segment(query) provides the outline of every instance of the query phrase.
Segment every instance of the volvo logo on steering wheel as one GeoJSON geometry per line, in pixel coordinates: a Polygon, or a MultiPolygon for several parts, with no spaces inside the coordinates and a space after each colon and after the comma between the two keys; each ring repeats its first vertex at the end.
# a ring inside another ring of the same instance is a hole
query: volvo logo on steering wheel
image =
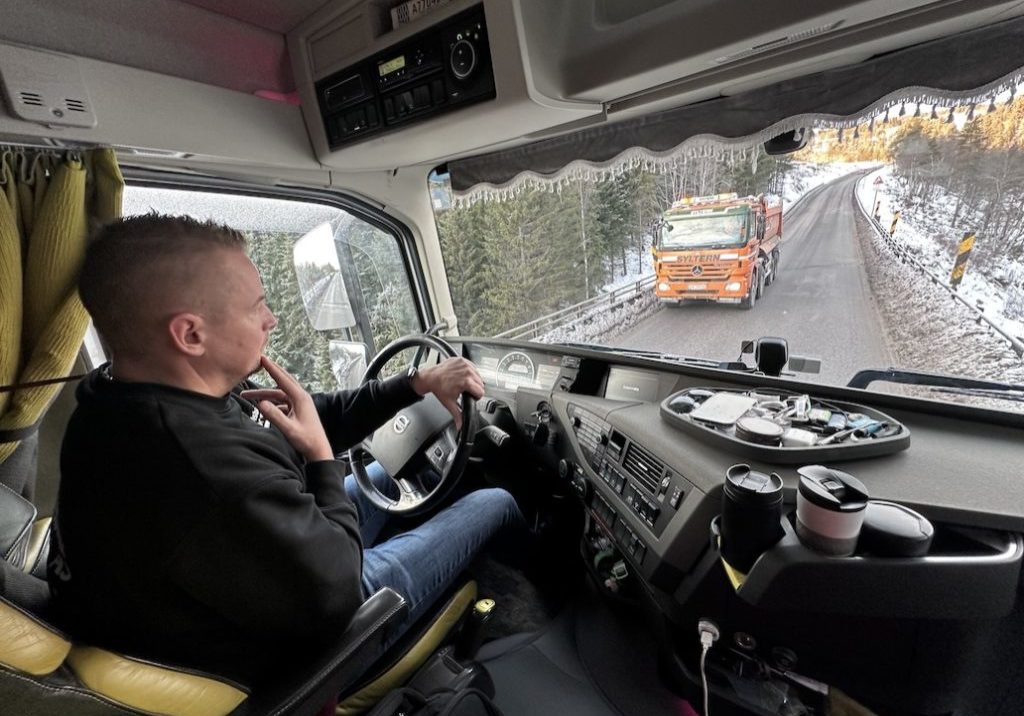
{"type": "Polygon", "coordinates": [[[410,423],[409,418],[403,414],[400,414],[394,419],[393,428],[396,434],[402,434],[406,429],[410,423]]]}

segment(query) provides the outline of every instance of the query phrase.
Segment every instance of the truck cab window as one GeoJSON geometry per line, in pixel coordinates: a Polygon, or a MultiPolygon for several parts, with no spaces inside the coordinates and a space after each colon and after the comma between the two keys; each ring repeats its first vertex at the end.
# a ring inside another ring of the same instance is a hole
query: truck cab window
{"type": "Polygon", "coordinates": [[[125,191],[124,212],[126,216],[150,212],[190,216],[235,227],[247,235],[249,256],[261,273],[268,304],[278,320],[266,353],[299,378],[312,392],[348,387],[355,376],[341,372],[353,345],[364,344],[368,356],[398,336],[423,330],[398,237],[339,207],[299,200],[129,185],[125,191]],[[325,321],[320,304],[346,304],[342,319],[336,311],[325,321]],[[295,251],[301,241],[305,250],[295,251]]]}

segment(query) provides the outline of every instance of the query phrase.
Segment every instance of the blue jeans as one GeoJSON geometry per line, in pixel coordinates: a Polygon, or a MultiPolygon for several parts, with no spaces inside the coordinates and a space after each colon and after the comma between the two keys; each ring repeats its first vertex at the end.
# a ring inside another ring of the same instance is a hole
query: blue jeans
{"type": "MultiPolygon", "coordinates": [[[[420,617],[434,604],[493,536],[512,525],[523,525],[523,518],[513,496],[501,488],[480,489],[466,495],[419,526],[395,536],[379,544],[375,544],[390,515],[372,506],[358,488],[351,474],[345,478],[345,490],[357,506],[364,547],[363,555],[362,588],[366,597],[385,587],[391,587],[404,597],[409,606],[409,617],[402,626],[409,626],[420,617]]],[[[382,493],[392,497],[397,495],[397,486],[377,462],[367,465],[368,476],[382,493]]]]}

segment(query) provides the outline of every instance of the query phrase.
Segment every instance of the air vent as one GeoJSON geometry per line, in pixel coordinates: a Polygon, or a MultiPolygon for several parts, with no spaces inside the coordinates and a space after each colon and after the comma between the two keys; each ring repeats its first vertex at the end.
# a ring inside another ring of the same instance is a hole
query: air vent
{"type": "Polygon", "coordinates": [[[35,107],[43,107],[43,102],[41,96],[35,93],[22,91],[18,94],[22,104],[23,104],[35,107]]]}
{"type": "Polygon", "coordinates": [[[52,127],[61,126],[88,128],[96,127],[97,122],[82,76],[78,61],[72,57],[0,43],[0,75],[7,104],[14,117],[52,127]]]}
{"type": "Polygon", "coordinates": [[[764,53],[820,35],[830,32],[841,26],[844,20],[839,20],[832,23],[813,28],[802,30],[791,35],[776,38],[750,47],[732,54],[719,57],[712,60],[713,64],[720,65],[730,63],[735,61],[764,53]]]}
{"type": "Polygon", "coordinates": [[[656,494],[664,471],[664,464],[644,449],[640,447],[635,443],[630,443],[622,464],[624,469],[645,489],[652,494],[656,494]]]}

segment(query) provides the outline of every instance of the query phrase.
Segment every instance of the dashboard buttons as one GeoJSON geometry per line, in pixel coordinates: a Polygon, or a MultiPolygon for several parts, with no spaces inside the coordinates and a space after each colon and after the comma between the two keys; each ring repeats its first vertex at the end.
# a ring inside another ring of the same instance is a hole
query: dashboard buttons
{"type": "Polygon", "coordinates": [[[677,486],[673,489],[672,494],[669,500],[669,504],[673,509],[677,509],[683,495],[683,491],[682,488],[677,486]]]}
{"type": "Polygon", "coordinates": [[[475,47],[470,40],[463,38],[457,41],[452,47],[449,59],[450,68],[454,76],[460,80],[464,80],[472,75],[477,66],[477,55],[475,47]]]}

